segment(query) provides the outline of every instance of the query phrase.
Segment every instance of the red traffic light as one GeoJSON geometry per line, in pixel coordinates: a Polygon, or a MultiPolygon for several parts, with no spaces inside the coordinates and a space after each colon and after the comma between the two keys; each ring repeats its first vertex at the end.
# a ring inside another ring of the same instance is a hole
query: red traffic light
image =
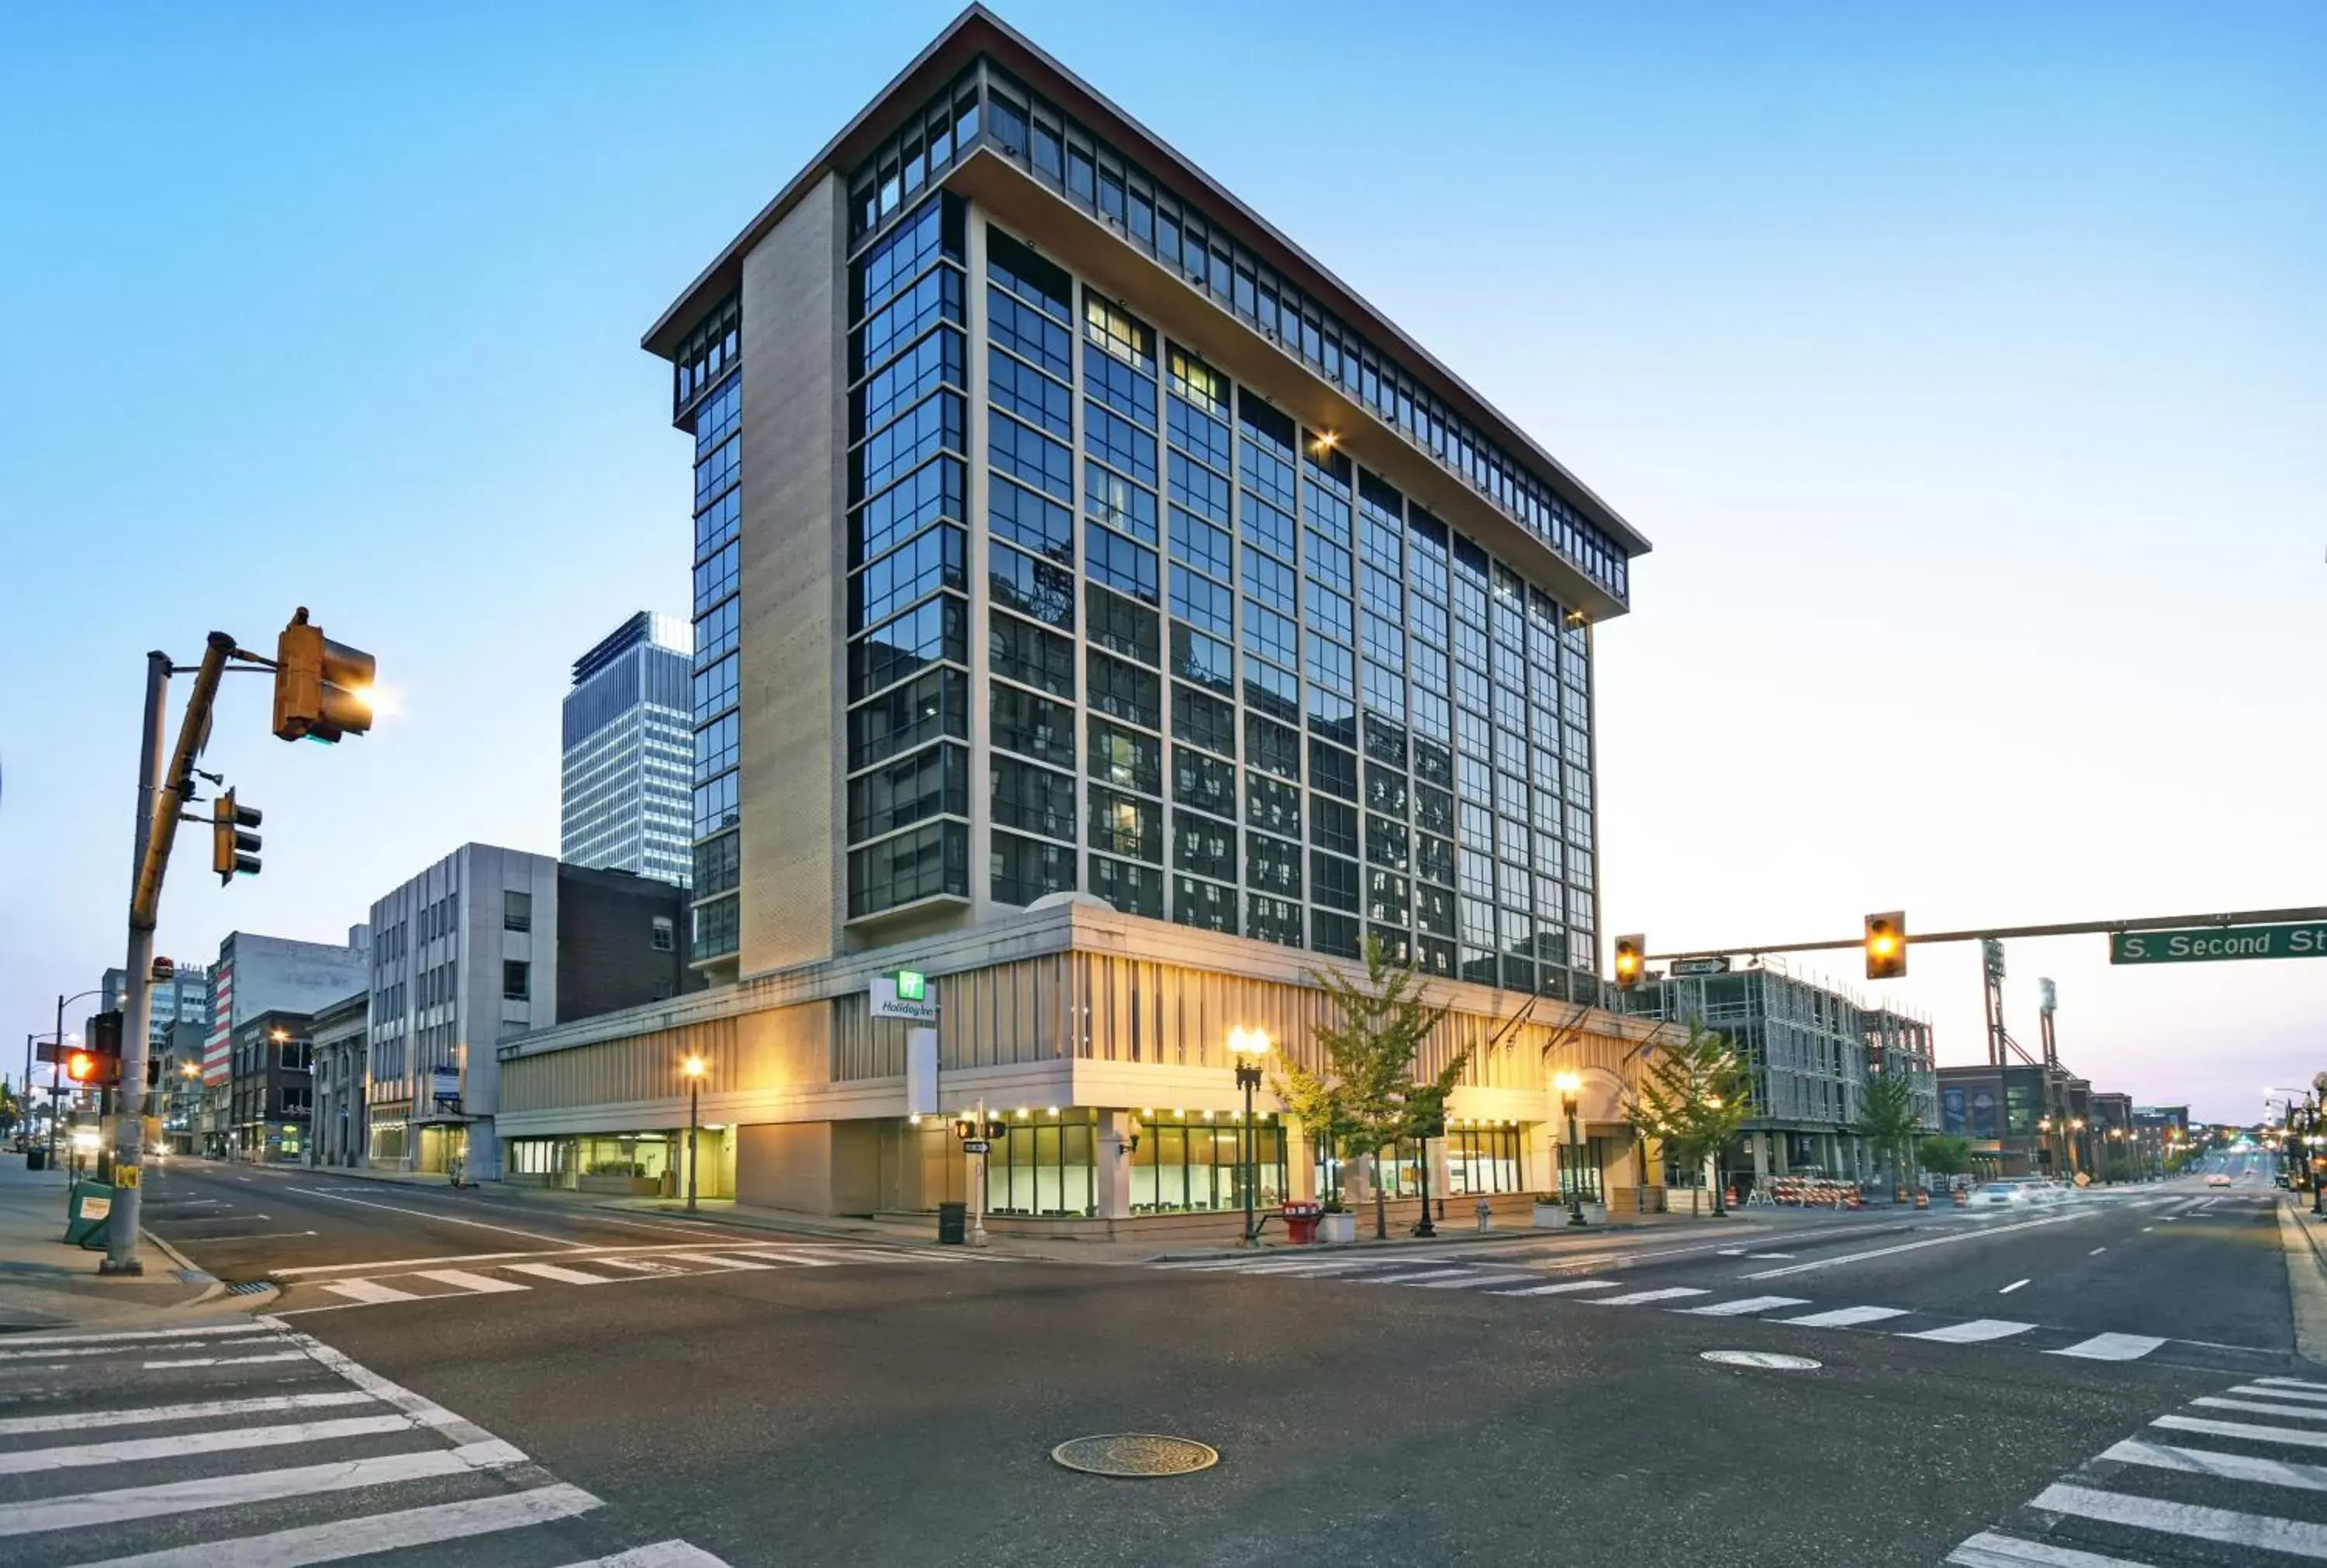
{"type": "Polygon", "coordinates": [[[75,1083],[87,1084],[96,1078],[99,1066],[98,1059],[93,1053],[83,1050],[74,1050],[68,1055],[65,1065],[66,1076],[75,1083]]]}

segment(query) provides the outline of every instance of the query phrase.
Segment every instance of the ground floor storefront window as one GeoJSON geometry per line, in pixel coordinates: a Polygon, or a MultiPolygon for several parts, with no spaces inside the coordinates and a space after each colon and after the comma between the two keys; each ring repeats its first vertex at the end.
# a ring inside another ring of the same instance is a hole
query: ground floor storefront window
{"type": "MultiPolygon", "coordinates": [[[[1243,1126],[1238,1119],[1157,1120],[1143,1111],[1138,1147],[1131,1153],[1129,1210],[1134,1214],[1240,1209],[1245,1206],[1243,1126]]],[[[1253,1161],[1257,1175],[1255,1207],[1275,1208],[1288,1190],[1282,1125],[1271,1116],[1255,1122],[1253,1161]]]]}
{"type": "Polygon", "coordinates": [[[993,1214],[1080,1218],[1097,1213],[1094,1113],[1071,1109],[1060,1113],[1024,1112],[1015,1119],[1004,1117],[1007,1134],[993,1143],[986,1162],[986,1212],[993,1214]]]}
{"type": "MultiPolygon", "coordinates": [[[[503,1145],[504,1177],[527,1183],[574,1190],[623,1192],[659,1191],[683,1176],[686,1138],[685,1133],[641,1132],[556,1137],[522,1137],[508,1139],[503,1145]]],[[[706,1160],[714,1134],[704,1133],[706,1160]]]]}
{"type": "Polygon", "coordinates": [[[1449,1126],[1443,1144],[1450,1191],[1466,1195],[1523,1191],[1522,1130],[1514,1124],[1505,1126],[1449,1126]]]}
{"type": "Polygon", "coordinates": [[[1563,1143],[1554,1147],[1557,1157],[1558,1191],[1563,1201],[1604,1202],[1602,1171],[1607,1154],[1608,1139],[1594,1137],[1586,1140],[1580,1147],[1563,1143]]]}
{"type": "Polygon", "coordinates": [[[368,1153],[369,1163],[380,1166],[401,1166],[407,1162],[408,1123],[402,1115],[376,1115],[370,1124],[368,1153]]]}

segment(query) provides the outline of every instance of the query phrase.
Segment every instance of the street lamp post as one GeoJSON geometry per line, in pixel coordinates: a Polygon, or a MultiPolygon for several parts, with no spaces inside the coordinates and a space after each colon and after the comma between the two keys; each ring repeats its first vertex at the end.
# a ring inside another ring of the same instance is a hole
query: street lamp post
{"type": "Polygon", "coordinates": [[[1570,1210],[1569,1226],[1575,1228],[1585,1225],[1575,1165],[1580,1144],[1577,1114],[1582,1079],[1574,1071],[1564,1071],[1555,1075],[1554,1087],[1561,1097],[1567,1125],[1567,1138],[1562,1162],[1563,1186],[1566,1187],[1570,1210]]]}
{"type": "Polygon", "coordinates": [[[686,1208],[688,1212],[697,1211],[697,1143],[699,1133],[699,1095],[700,1084],[706,1069],[704,1059],[698,1055],[689,1055],[682,1064],[682,1073],[688,1081],[690,1107],[687,1150],[687,1181],[686,1208]]]}
{"type": "Polygon", "coordinates": [[[1248,1246],[1258,1246],[1258,1222],[1256,1205],[1257,1172],[1257,1130],[1254,1123],[1256,1093],[1262,1080],[1261,1060],[1272,1047],[1269,1037],[1264,1030],[1238,1027],[1231,1030],[1227,1041],[1235,1064],[1235,1080],[1244,1096],[1243,1149],[1245,1169],[1243,1174],[1245,1220],[1243,1244],[1248,1246]]]}
{"type": "MultiPolygon", "coordinates": [[[[56,1165],[57,1123],[59,1119],[59,1103],[61,1091],[60,1076],[61,1069],[59,1061],[51,1059],[51,1108],[47,1164],[52,1171],[56,1165]]],[[[63,1028],[65,1009],[70,1003],[102,994],[102,986],[68,997],[61,994],[57,1001],[55,1017],[55,1031],[51,1038],[59,1058],[62,1058],[65,1035],[63,1028]]]]}

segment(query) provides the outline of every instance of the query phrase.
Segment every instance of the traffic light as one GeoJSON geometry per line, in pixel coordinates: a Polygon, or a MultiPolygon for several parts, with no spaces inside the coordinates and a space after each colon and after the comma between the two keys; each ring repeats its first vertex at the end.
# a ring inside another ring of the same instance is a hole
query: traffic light
{"type": "Polygon", "coordinates": [[[978,1136],[978,1124],[975,1119],[966,1116],[954,1119],[953,1131],[958,1140],[967,1141],[978,1136]]]}
{"type": "Polygon", "coordinates": [[[96,1081],[99,1067],[99,1059],[96,1053],[87,1050],[76,1050],[68,1053],[65,1064],[66,1077],[76,1085],[88,1085],[96,1081]]]}
{"type": "Polygon", "coordinates": [[[238,874],[257,874],[262,867],[257,854],[262,844],[259,835],[241,830],[259,826],[264,816],[258,809],[238,806],[234,790],[229,789],[213,799],[213,870],[225,886],[238,874]]]}
{"type": "Polygon", "coordinates": [[[373,656],[323,638],[322,629],[310,623],[308,610],[302,605],[279,637],[276,677],[273,733],[282,740],[311,739],[334,743],[345,733],[364,734],[372,723],[371,686],[377,668],[373,656]]]}
{"type": "Polygon", "coordinates": [[[1614,944],[1614,983],[1619,990],[1630,990],[1635,987],[1642,977],[1644,971],[1646,941],[1644,935],[1634,934],[1616,937],[1614,944]]]}
{"type": "Polygon", "coordinates": [[[1908,935],[1903,910],[1865,915],[1864,919],[1864,975],[1869,981],[1903,977],[1907,972],[1908,935]]]}
{"type": "Polygon", "coordinates": [[[986,1125],[985,1135],[988,1140],[1001,1140],[1006,1138],[1009,1129],[1007,1123],[996,1117],[988,1121],[986,1125]]]}

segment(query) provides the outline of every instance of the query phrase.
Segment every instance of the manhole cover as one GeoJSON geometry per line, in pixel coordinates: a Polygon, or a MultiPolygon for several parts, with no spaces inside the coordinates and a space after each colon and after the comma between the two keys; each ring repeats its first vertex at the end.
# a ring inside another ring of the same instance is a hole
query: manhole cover
{"type": "Polygon", "coordinates": [[[1143,1478],[1173,1476],[1203,1470],[1218,1463],[1219,1453],[1206,1444],[1181,1437],[1143,1433],[1092,1435],[1063,1442],[1052,1451],[1052,1459],[1068,1469],[1097,1475],[1121,1478],[1143,1478]]]}
{"type": "Polygon", "coordinates": [[[1702,1352],[1701,1358],[1719,1364],[1768,1369],[1792,1370],[1812,1370],[1821,1368],[1822,1363],[1811,1358],[1766,1351],[1717,1349],[1702,1352]]]}

